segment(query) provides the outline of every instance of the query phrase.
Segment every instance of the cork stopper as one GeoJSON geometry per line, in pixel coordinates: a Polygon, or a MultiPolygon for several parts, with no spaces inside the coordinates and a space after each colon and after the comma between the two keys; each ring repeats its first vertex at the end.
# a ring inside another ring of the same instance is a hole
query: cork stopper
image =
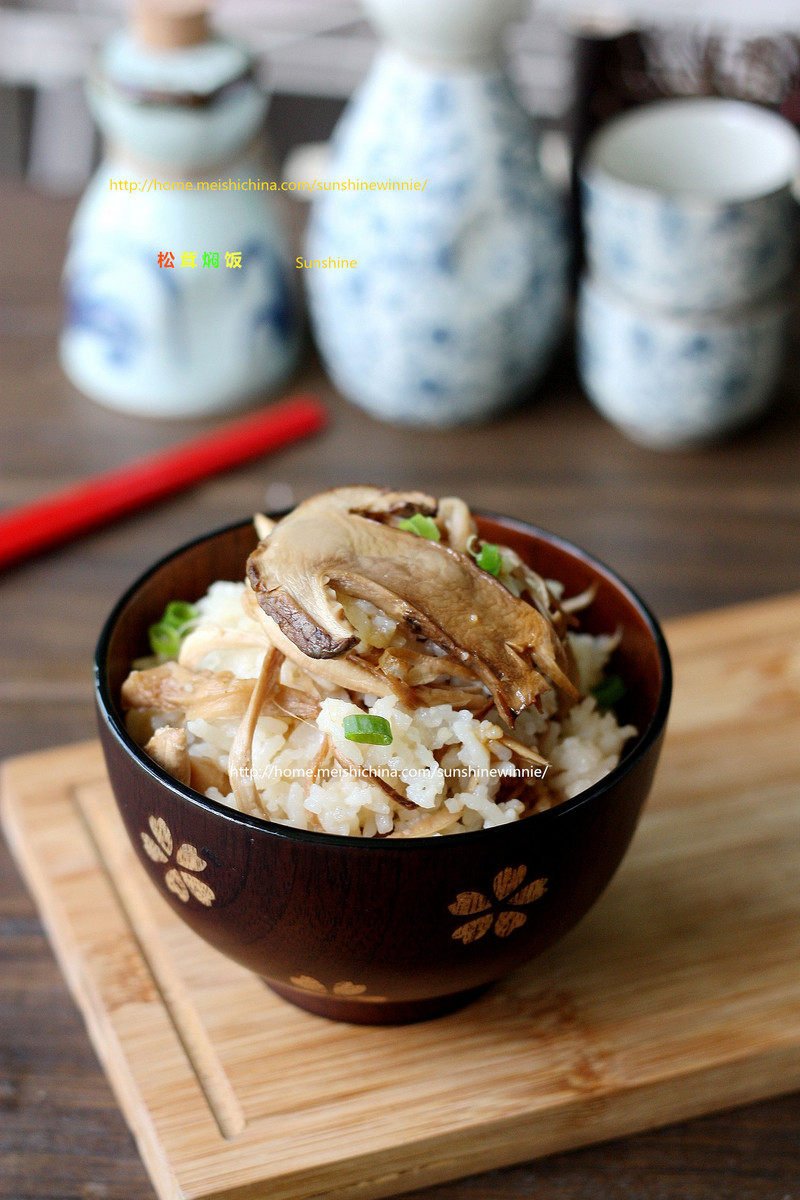
{"type": "Polygon", "coordinates": [[[133,29],[138,41],[147,48],[160,51],[181,49],[199,44],[208,40],[211,34],[208,18],[208,2],[203,0],[136,0],[133,11],[133,29]]]}

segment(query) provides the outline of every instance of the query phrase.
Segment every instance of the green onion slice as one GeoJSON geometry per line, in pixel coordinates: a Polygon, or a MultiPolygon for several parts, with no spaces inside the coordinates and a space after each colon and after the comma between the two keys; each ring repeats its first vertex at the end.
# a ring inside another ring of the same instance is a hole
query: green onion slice
{"type": "Polygon", "coordinates": [[[479,553],[476,558],[476,562],[479,567],[497,578],[502,567],[502,557],[497,546],[490,543],[484,543],[479,553]]]}
{"type": "Polygon", "coordinates": [[[627,694],[627,687],[619,675],[613,674],[606,677],[592,690],[592,694],[595,698],[598,708],[605,710],[611,708],[621,700],[627,694]]]}
{"type": "Polygon", "coordinates": [[[178,657],[183,636],[188,632],[187,627],[197,616],[197,610],[195,606],[185,601],[175,600],[169,602],[160,621],[150,626],[148,635],[151,651],[163,658],[174,659],[178,657]]]}
{"type": "Polygon", "coordinates": [[[178,600],[168,602],[162,618],[162,622],[178,630],[197,617],[197,610],[195,606],[187,602],[178,600]]]}
{"type": "Polygon", "coordinates": [[[149,643],[153,653],[162,657],[170,659],[177,658],[181,643],[181,637],[177,629],[163,620],[150,626],[148,632],[149,643]]]}
{"type": "Polygon", "coordinates": [[[368,714],[350,714],[344,717],[343,726],[344,734],[348,740],[356,742],[377,745],[388,745],[392,743],[392,735],[390,723],[384,717],[368,714]]]}
{"type": "Polygon", "coordinates": [[[399,521],[398,528],[418,535],[426,538],[437,543],[441,540],[441,535],[438,527],[433,519],[420,513],[416,513],[412,517],[399,521]]]}

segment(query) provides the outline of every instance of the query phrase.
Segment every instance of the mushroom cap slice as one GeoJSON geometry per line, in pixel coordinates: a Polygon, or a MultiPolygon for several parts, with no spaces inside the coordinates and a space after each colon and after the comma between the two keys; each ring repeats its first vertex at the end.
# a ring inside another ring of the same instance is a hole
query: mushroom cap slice
{"type": "Polygon", "coordinates": [[[287,659],[317,679],[323,679],[331,688],[382,696],[396,695],[395,682],[382,673],[369,668],[355,656],[347,654],[338,658],[314,659],[302,652],[295,642],[288,638],[277,624],[259,605],[253,587],[248,585],[243,598],[244,611],[261,625],[269,642],[283,653],[287,659]]]}
{"type": "Polygon", "coordinates": [[[359,640],[334,591],[369,601],[471,668],[491,692],[500,713],[508,720],[532,704],[540,694],[555,685],[573,700],[579,696],[569,676],[567,656],[551,622],[530,604],[512,595],[495,577],[477,567],[468,555],[385,523],[385,516],[417,512],[436,513],[436,501],[429,496],[362,487],[337,489],[310,498],[281,520],[248,558],[247,575],[261,608],[306,656],[317,659],[344,656],[359,640]]]}

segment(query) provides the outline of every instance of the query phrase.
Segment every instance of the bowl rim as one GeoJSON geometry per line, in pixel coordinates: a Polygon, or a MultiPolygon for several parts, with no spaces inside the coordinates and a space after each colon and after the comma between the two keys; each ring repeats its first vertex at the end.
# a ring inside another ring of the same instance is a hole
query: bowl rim
{"type": "MultiPolygon", "coordinates": [[[[436,841],[433,837],[384,839],[332,834],[284,825],[242,812],[210,798],[177,780],[150,758],[128,733],[118,716],[110,691],[107,668],[107,658],[110,641],[120,615],[144,584],[177,557],[204,542],[250,525],[253,517],[248,517],[195,537],[164,555],[134,580],[114,605],[101,630],[94,656],[94,692],[98,714],[117,743],[144,773],[184,801],[250,829],[306,844],[333,847],[360,847],[364,851],[407,853],[436,841]]],[[[635,767],[661,735],[667,718],[672,694],[673,676],[670,653],[660,625],[648,606],[631,586],[601,560],[558,535],[523,520],[473,509],[473,516],[502,523],[515,532],[540,538],[606,575],[638,612],[655,644],[661,670],[661,680],[657,702],[651,719],[629,753],[624,752],[616,767],[591,787],[543,812],[533,814],[519,821],[453,835],[448,841],[465,847],[479,840],[491,841],[524,823],[537,822],[539,829],[547,822],[558,821],[599,800],[635,767]]],[[[268,514],[278,520],[285,512],[268,514]]]]}

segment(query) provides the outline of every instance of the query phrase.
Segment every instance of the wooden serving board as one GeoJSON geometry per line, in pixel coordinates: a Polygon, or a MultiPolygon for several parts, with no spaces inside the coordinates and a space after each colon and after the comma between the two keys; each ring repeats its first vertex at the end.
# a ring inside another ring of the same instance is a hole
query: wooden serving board
{"type": "Polygon", "coordinates": [[[88,743],[8,761],[3,776],[3,818],[8,837],[40,907],[54,948],[162,1200],[307,1200],[311,1197],[367,1200],[795,1089],[800,1079],[800,595],[676,621],[667,628],[678,679],[669,733],[654,792],[629,855],[603,899],[561,944],[460,1013],[422,1025],[391,1029],[337,1025],[294,1009],[188,931],[149,884],[130,850],[111,797],[98,744],[88,743]]]}

